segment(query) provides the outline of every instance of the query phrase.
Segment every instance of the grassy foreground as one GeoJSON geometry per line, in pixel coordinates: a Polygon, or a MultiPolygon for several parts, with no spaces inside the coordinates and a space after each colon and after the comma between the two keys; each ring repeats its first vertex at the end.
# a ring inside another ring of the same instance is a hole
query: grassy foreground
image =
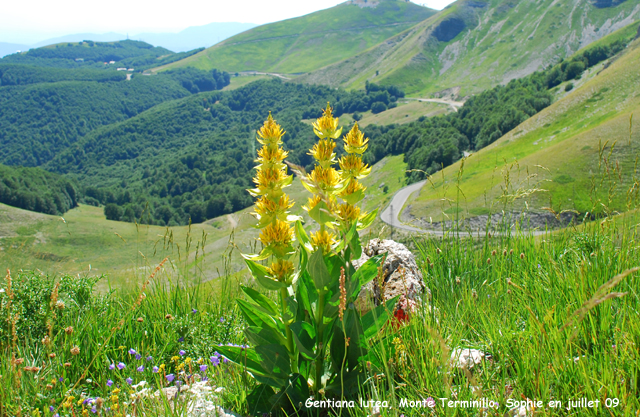
{"type": "MultiPolygon", "coordinates": [[[[448,235],[443,238],[415,237],[413,241],[426,283],[432,293],[432,302],[425,299],[406,325],[381,331],[382,346],[374,352],[387,365],[384,374],[372,375],[361,387],[361,399],[381,401],[382,416],[411,415],[501,416],[519,400],[543,401],[535,407],[535,415],[635,416],[640,408],[640,348],[640,274],[628,270],[639,265],[638,216],[636,212],[568,230],[536,237],[519,232],[472,240],[448,235]],[[486,359],[469,370],[456,370],[449,360],[453,348],[475,348],[487,353],[486,359]],[[453,407],[439,400],[496,401],[499,408],[453,407]],[[599,400],[599,407],[568,409],[574,399],[599,400]],[[410,406],[431,397],[435,400],[435,409],[410,406]],[[549,401],[560,401],[560,406],[552,408],[549,401]]],[[[255,385],[251,377],[215,354],[218,343],[246,344],[241,330],[244,326],[233,301],[243,277],[222,279],[214,291],[206,284],[187,285],[169,279],[165,262],[142,287],[99,294],[92,291],[98,279],[87,276],[52,278],[29,272],[12,273],[11,288],[6,278],[0,293],[0,376],[0,416],[29,415],[106,415],[186,415],[202,397],[243,415],[279,414],[246,397],[255,385]],[[158,389],[178,386],[182,389],[161,394],[153,395],[158,389]]],[[[326,414],[370,415],[372,411],[355,403],[355,408],[309,409],[309,415],[326,414]]]]}

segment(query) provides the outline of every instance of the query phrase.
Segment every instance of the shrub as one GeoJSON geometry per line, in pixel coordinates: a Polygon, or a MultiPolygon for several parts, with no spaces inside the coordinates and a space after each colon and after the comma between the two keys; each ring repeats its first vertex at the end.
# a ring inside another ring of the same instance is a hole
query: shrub
{"type": "Polygon", "coordinates": [[[387,110],[387,105],[382,102],[376,102],[372,104],[371,109],[371,110],[373,114],[377,114],[387,110]]]}

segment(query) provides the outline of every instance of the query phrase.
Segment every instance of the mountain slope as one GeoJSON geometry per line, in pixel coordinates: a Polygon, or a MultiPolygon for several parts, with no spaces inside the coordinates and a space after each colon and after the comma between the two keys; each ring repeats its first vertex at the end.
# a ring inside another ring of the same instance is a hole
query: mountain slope
{"type": "Polygon", "coordinates": [[[410,94],[440,93],[467,96],[497,84],[505,83],[514,78],[522,77],[556,62],[592,42],[640,19],[640,5],[635,1],[613,2],[595,2],[591,0],[459,0],[442,11],[410,29],[364,52],[301,77],[297,81],[306,83],[361,88],[366,80],[402,86],[410,94]]]}
{"type": "Polygon", "coordinates": [[[377,3],[370,2],[371,7],[365,7],[363,2],[348,1],[332,8],[316,12],[300,17],[257,27],[228,39],[196,55],[159,69],[175,68],[185,66],[192,66],[202,69],[218,68],[231,72],[251,70],[285,73],[299,73],[312,71],[354,55],[416,24],[434,14],[433,10],[400,0],[382,0],[377,3]]]}
{"type": "MultiPolygon", "coordinates": [[[[640,64],[640,40],[636,40],[608,66],[600,64],[586,81],[568,94],[561,93],[567,86],[561,85],[558,91],[563,97],[551,106],[534,116],[494,143],[473,155],[465,162],[460,188],[465,200],[461,202],[463,215],[481,214],[493,206],[493,213],[506,208],[500,204],[490,203],[502,195],[509,201],[518,195],[522,197],[507,206],[517,210],[523,207],[525,198],[531,208],[539,209],[547,207],[559,212],[563,210],[574,210],[582,214],[614,210],[623,211],[638,205],[638,167],[636,162],[640,152],[640,130],[637,122],[630,128],[630,116],[640,116],[640,72],[636,71],[640,64]],[[533,189],[547,190],[525,195],[533,189]]],[[[435,176],[433,185],[426,185],[418,195],[410,198],[403,213],[405,220],[415,218],[439,220],[443,219],[442,208],[450,214],[454,208],[446,204],[442,207],[442,196],[445,188],[449,188],[449,197],[454,199],[456,192],[451,180],[457,176],[460,166],[459,161],[435,176]]]]}

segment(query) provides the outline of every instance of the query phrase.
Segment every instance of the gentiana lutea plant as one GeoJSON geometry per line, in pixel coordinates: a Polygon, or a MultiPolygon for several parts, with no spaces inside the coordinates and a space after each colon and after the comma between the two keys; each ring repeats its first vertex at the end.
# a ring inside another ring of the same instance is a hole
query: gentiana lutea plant
{"type": "Polygon", "coordinates": [[[268,402],[277,407],[300,408],[308,398],[355,398],[368,376],[383,367],[370,351],[372,344],[380,341],[380,331],[388,321],[397,300],[393,299],[361,315],[355,304],[361,288],[377,276],[382,256],[371,258],[356,270],[352,263],[362,255],[359,231],[371,225],[378,211],[364,214],[358,204],[364,199],[366,189],[360,181],[370,173],[370,169],[361,159],[369,143],[356,124],[343,138],[345,153],[338,161],[334,149],[342,131],[328,104],[322,115],[313,125],[318,141],[309,152],[317,163],[310,174],[299,173],[304,187],[312,194],[304,208],[315,224],[307,228],[314,231],[307,234],[300,218],[290,215],[289,211],[294,203],[283,190],[294,181],[283,163],[288,153],[282,149],[283,130],[270,115],[258,133],[258,140],[262,146],[258,153],[255,181],[256,187],[248,191],[257,199],[255,211],[263,250],[258,254],[243,256],[256,282],[266,290],[277,292],[277,302],[253,289],[242,286],[247,299],[236,301],[248,324],[245,334],[252,347],[220,347],[221,353],[244,368],[261,384],[250,396],[249,402],[268,402]]]}

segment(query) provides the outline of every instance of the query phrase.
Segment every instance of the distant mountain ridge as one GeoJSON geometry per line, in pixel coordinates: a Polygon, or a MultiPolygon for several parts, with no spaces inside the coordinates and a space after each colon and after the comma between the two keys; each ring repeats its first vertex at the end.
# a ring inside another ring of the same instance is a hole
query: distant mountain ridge
{"type": "Polygon", "coordinates": [[[313,71],[359,53],[411,27],[436,13],[435,11],[404,0],[381,0],[368,2],[368,7],[349,1],[328,9],[318,11],[304,16],[262,25],[232,37],[187,59],[161,69],[169,69],[184,66],[191,66],[202,69],[220,68],[230,72],[253,70],[282,73],[297,73],[313,71]]]}
{"type": "Polygon", "coordinates": [[[203,47],[209,47],[225,39],[252,28],[258,25],[251,23],[223,22],[214,22],[206,25],[189,27],[177,33],[165,32],[154,33],[148,32],[131,35],[114,32],[100,34],[92,33],[80,33],[51,38],[32,44],[27,44],[0,42],[0,58],[17,52],[62,43],[90,40],[96,42],[113,42],[127,39],[140,40],[157,47],[162,47],[175,52],[184,52],[203,47]]]}

